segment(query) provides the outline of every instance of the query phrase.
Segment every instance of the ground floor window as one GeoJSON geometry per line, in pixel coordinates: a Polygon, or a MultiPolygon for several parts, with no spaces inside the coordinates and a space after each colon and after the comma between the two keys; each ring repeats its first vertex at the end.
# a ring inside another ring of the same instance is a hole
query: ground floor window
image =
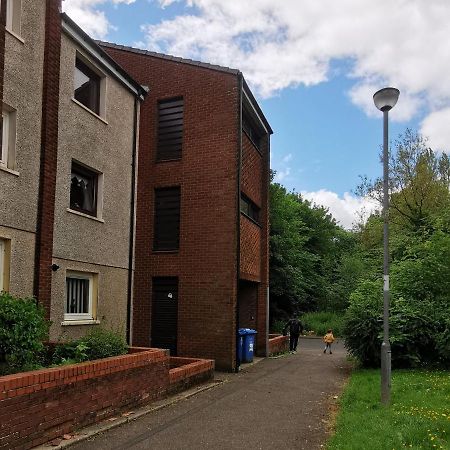
{"type": "Polygon", "coordinates": [[[66,277],[66,298],[64,320],[94,320],[94,308],[95,304],[94,293],[95,274],[83,272],[68,271],[66,277]]]}

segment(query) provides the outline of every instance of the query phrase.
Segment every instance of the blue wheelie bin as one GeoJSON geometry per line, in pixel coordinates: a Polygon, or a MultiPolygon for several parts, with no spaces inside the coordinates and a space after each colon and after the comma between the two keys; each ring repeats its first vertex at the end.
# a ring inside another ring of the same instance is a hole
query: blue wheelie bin
{"type": "Polygon", "coordinates": [[[244,344],[246,332],[244,328],[240,328],[238,331],[237,353],[237,356],[239,363],[242,363],[243,358],[243,354],[244,344]]]}
{"type": "Polygon", "coordinates": [[[252,329],[246,328],[240,328],[239,331],[239,335],[243,337],[243,342],[242,357],[241,362],[245,363],[249,363],[253,361],[254,350],[255,342],[255,336],[257,333],[257,331],[252,329]]]}

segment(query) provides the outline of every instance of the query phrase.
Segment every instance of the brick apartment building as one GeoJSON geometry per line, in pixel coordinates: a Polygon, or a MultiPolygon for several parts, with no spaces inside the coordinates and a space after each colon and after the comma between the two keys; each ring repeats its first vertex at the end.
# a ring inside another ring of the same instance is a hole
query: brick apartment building
{"type": "Polygon", "coordinates": [[[112,44],[100,42],[101,46],[142,85],[150,86],[150,91],[142,107],[140,121],[135,267],[132,333],[134,345],[170,348],[173,353],[215,359],[217,367],[229,370],[236,369],[236,334],[238,326],[257,329],[257,354],[267,355],[268,319],[268,221],[269,141],[272,130],[239,71],[231,69],[112,44]]]}
{"type": "Polygon", "coordinates": [[[99,325],[126,332],[134,345],[169,348],[177,355],[216,359],[216,367],[231,370],[236,369],[236,333],[239,326],[257,329],[257,354],[267,354],[268,294],[268,226],[269,140],[272,130],[239,71],[105,43],[96,43],[60,10],[60,0],[1,0],[0,41],[0,96],[2,104],[0,159],[0,289],[19,296],[35,296],[52,321],[51,338],[76,337],[99,325]]]}

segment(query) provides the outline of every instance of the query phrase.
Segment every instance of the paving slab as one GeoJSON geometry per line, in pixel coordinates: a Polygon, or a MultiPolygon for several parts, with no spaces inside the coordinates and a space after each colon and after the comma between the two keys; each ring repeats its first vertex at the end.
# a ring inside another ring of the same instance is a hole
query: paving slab
{"type": "Polygon", "coordinates": [[[120,450],[127,449],[142,450],[151,448],[176,450],[193,449],[259,449],[290,448],[311,450],[323,448],[330,431],[330,425],[337,400],[349,375],[351,366],[347,360],[344,346],[339,342],[334,346],[332,355],[323,354],[322,341],[315,339],[300,339],[297,353],[274,358],[265,358],[252,365],[244,365],[244,370],[236,374],[216,373],[216,386],[210,389],[199,389],[196,395],[189,395],[168,403],[162,408],[156,408],[149,413],[107,431],[94,433],[82,442],[71,444],[71,449],[120,450]]]}

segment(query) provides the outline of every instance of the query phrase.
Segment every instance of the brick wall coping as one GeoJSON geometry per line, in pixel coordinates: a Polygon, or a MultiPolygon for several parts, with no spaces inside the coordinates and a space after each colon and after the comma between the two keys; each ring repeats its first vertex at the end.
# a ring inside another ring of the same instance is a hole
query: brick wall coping
{"type": "Polygon", "coordinates": [[[206,372],[214,370],[215,366],[214,360],[202,359],[189,358],[177,357],[170,357],[170,368],[169,373],[170,385],[179,382],[180,380],[187,379],[193,376],[206,372]]]}
{"type": "Polygon", "coordinates": [[[150,362],[156,362],[168,359],[168,351],[160,349],[131,347],[129,354],[80,363],[13,374],[0,377],[0,400],[7,398],[30,394],[39,390],[69,384],[78,381],[99,377],[133,368],[144,366],[150,362]]]}

